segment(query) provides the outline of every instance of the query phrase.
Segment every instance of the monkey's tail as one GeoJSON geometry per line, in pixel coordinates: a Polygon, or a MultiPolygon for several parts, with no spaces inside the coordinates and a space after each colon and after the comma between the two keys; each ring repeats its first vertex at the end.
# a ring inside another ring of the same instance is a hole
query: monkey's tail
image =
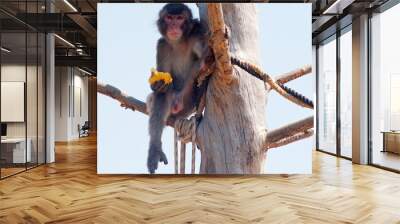
{"type": "Polygon", "coordinates": [[[168,104],[166,94],[162,93],[154,93],[153,98],[150,103],[151,103],[149,114],[149,126],[150,144],[160,145],[161,147],[161,139],[163,130],[165,126],[166,119],[168,114],[168,104]]]}

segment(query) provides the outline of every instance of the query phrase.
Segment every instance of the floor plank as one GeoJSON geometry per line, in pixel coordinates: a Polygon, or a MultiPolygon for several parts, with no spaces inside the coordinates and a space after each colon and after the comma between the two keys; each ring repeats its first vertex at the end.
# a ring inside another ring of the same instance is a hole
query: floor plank
{"type": "Polygon", "coordinates": [[[369,166],[354,165],[349,161],[317,152],[313,153],[313,175],[277,175],[221,177],[153,177],[122,175],[114,176],[97,176],[96,171],[96,138],[91,137],[66,144],[56,144],[56,163],[39,167],[21,174],[0,181],[0,223],[180,223],[400,223],[400,175],[369,166]]]}

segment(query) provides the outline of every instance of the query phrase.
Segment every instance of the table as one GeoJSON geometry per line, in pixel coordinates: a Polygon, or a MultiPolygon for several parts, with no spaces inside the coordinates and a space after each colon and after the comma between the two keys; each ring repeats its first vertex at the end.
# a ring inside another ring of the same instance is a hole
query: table
{"type": "Polygon", "coordinates": [[[400,154],[400,131],[384,131],[380,132],[383,133],[383,151],[381,152],[390,152],[398,154],[400,154]]]}
{"type": "Polygon", "coordinates": [[[2,150],[1,154],[2,158],[6,160],[6,162],[11,163],[22,163],[31,162],[31,145],[32,143],[30,138],[24,139],[26,138],[4,138],[6,139],[1,139],[1,150],[2,150]],[[25,152],[25,148],[26,142],[28,143],[26,149],[26,155],[25,152]]]}

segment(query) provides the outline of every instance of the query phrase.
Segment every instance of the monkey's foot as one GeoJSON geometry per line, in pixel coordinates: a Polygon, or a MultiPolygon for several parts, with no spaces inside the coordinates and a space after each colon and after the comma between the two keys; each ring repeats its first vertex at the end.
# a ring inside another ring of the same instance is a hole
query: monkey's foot
{"type": "Polygon", "coordinates": [[[167,158],[163,151],[159,150],[149,150],[148,160],[147,163],[148,169],[151,174],[154,174],[156,169],[158,168],[158,164],[159,162],[163,162],[166,166],[168,163],[167,158]]]}

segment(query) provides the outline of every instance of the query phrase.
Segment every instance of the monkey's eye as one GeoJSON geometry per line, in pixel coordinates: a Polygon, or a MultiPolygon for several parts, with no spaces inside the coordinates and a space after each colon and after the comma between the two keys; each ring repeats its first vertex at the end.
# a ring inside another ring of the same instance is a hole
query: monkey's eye
{"type": "Polygon", "coordinates": [[[165,18],[167,22],[168,20],[168,22],[172,20],[174,18],[170,15],[167,15],[165,18]]]}
{"type": "Polygon", "coordinates": [[[180,16],[177,16],[177,20],[181,20],[180,21],[184,19],[184,17],[182,15],[178,15],[180,16]]]}

